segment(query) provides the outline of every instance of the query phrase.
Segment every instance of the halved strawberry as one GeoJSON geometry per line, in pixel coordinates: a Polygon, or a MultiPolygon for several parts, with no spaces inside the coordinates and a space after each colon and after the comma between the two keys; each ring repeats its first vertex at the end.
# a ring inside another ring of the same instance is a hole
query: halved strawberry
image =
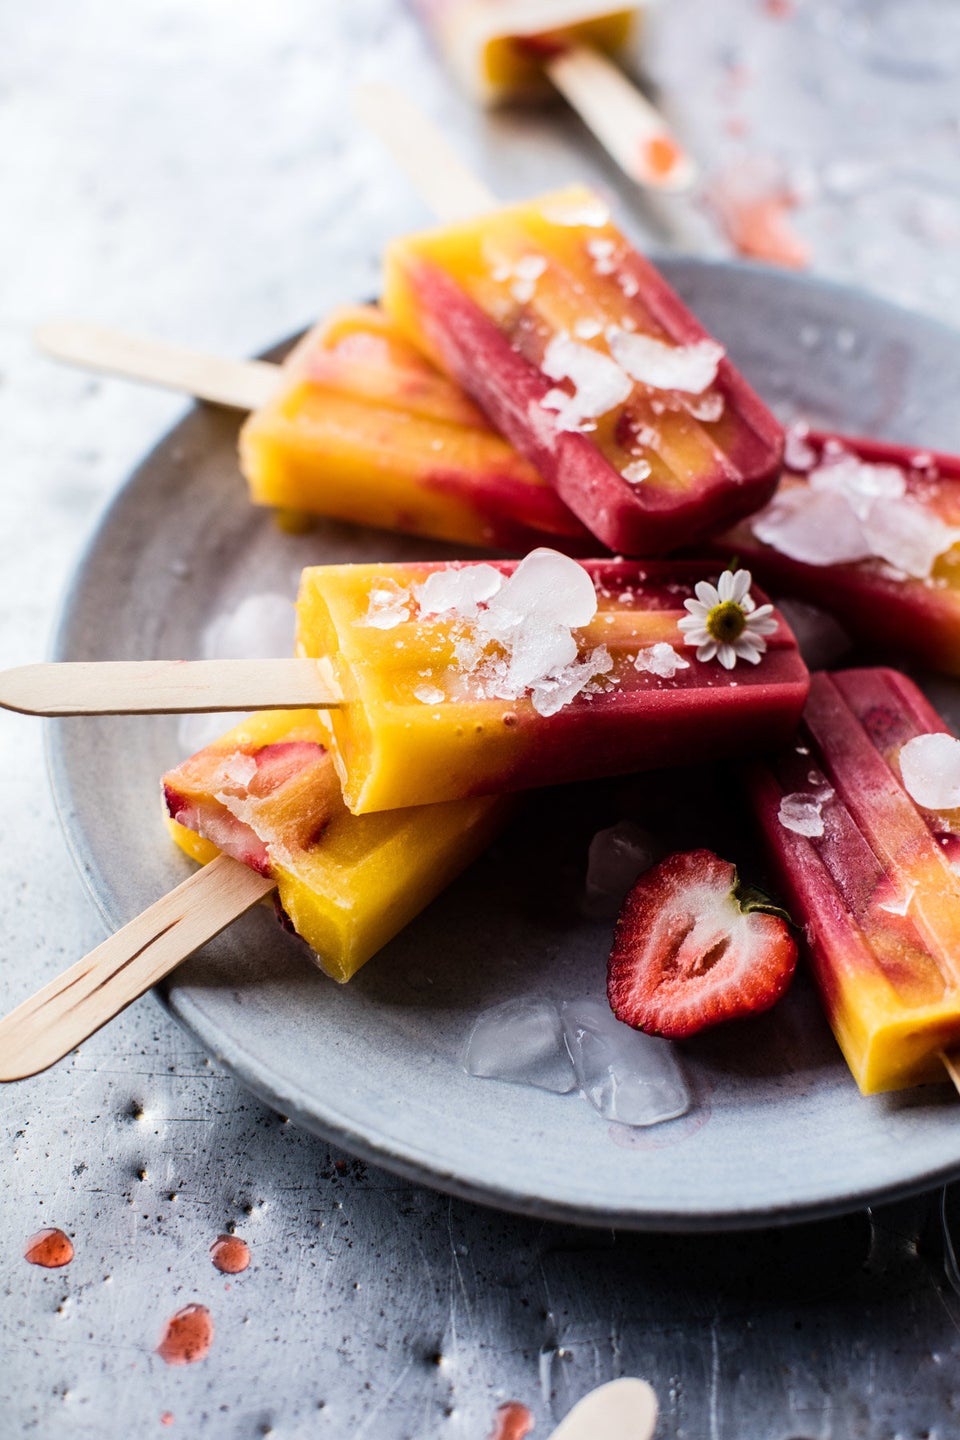
{"type": "Polygon", "coordinates": [[[784,912],[756,892],[740,894],[736,867],[706,849],[673,854],[641,877],[623,905],[608,966],[607,996],[616,1018],[648,1033],[679,1039],[718,1023],[767,1010],[786,992],[796,965],[797,949],[784,912]]]}

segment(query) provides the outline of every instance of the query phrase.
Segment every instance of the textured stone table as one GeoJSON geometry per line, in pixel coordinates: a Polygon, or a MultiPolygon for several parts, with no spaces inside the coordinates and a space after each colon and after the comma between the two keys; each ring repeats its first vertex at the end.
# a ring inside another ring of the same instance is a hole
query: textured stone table
{"type": "MultiPolygon", "coordinates": [[[[369,1169],[295,1129],[244,1093],[148,997],[51,1073],[0,1094],[0,1436],[116,1437],[160,1432],[194,1436],[485,1437],[502,1400],[529,1404],[541,1435],[592,1385],[623,1372],[646,1375],[662,1397],[660,1436],[702,1440],[951,1436],[960,1422],[960,1284],[938,1195],[797,1230],[697,1239],[578,1232],[485,1212],[369,1169]],[[217,1332],[206,1362],[174,1370],[153,1353],[166,1318],[191,1301],[210,1306],[217,1332]],[[57,1224],[75,1238],[76,1258],[60,1272],[29,1267],[21,1256],[28,1235],[57,1224]],[[252,1266],[232,1279],[212,1269],[209,1244],[231,1226],[250,1243],[252,1266]]],[[[36,659],[47,646],[60,593],[97,516],[138,457],[183,408],[179,399],[59,369],[32,353],[30,327],[52,314],[79,315],[231,353],[253,353],[337,301],[373,294],[383,239],[424,219],[418,203],[350,120],[349,88],[357,78],[393,77],[441,119],[491,185],[508,197],[583,174],[611,187],[619,182],[572,117],[508,113],[483,122],[450,89],[404,10],[390,0],[289,0],[228,6],[215,0],[49,0],[9,11],[0,61],[0,541],[0,665],[36,659]]],[[[812,251],[812,267],[960,323],[960,11],[952,0],[800,0],[796,7],[757,0],[666,0],[647,52],[648,69],[715,189],[752,167],[795,196],[794,227],[812,251]]],[[[5,1010],[102,938],[97,918],[74,876],[47,791],[39,724],[0,715],[0,1003],[5,1010]]],[[[688,200],[654,210],[633,199],[625,215],[645,241],[727,253],[709,210],[688,200]]]]}

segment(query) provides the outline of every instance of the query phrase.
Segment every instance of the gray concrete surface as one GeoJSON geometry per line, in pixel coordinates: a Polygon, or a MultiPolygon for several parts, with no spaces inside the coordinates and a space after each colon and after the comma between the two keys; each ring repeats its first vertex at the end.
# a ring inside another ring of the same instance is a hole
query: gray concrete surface
{"type": "MultiPolygon", "coordinates": [[[[958,1430],[960,1299],[938,1196],[797,1231],[710,1240],[600,1235],[532,1224],[453,1202],[362,1166],[294,1129],[238,1089],[148,997],[53,1072],[0,1094],[0,1436],[115,1437],[130,1434],[484,1438],[503,1399],[528,1403],[543,1435],[589,1387],[620,1372],[647,1375],[662,1396],[661,1438],[831,1440],[862,1436],[944,1440],[958,1430]],[[206,1362],[173,1370],[153,1354],[165,1319],[194,1300],[211,1307],[217,1334],[206,1362]],[[23,1242],[46,1224],[73,1235],[77,1257],[59,1273],[25,1265],[23,1242]],[[231,1280],[212,1269],[207,1248],[230,1225],[252,1245],[251,1269],[231,1280]]],[[[331,302],[373,293],[383,239],[425,217],[349,114],[349,86],[360,77],[391,77],[414,92],[505,197],[582,174],[610,185],[617,180],[572,118],[505,114],[485,123],[450,89],[406,12],[393,0],[237,0],[46,0],[28,7],[5,3],[0,21],[0,665],[42,655],[65,582],[97,515],[137,458],[183,407],[178,399],[56,368],[32,352],[30,327],[52,314],[76,315],[242,355],[302,326],[331,302]]],[[[960,9],[950,0],[801,0],[786,17],[758,0],[667,0],[648,50],[649,69],[712,182],[755,164],[790,186],[815,268],[960,323],[960,9]]],[[[72,871],[48,795],[38,724],[0,715],[0,1004],[5,1010],[102,938],[97,920],[72,871]]],[[[702,205],[680,201],[655,214],[637,202],[625,211],[639,236],[721,254],[727,248],[702,205]]]]}

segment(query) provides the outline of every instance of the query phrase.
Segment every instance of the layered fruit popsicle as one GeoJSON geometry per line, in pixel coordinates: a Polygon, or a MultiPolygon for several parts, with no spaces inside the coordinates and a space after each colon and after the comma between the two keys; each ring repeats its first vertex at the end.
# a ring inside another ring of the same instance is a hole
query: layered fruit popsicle
{"type": "Polygon", "coordinates": [[[790,911],[803,930],[828,1019],[861,1092],[873,1093],[946,1078],[940,1053],[960,1044],[960,745],[913,683],[894,670],[864,669],[814,675],[799,738],[772,761],[754,766],[749,776],[752,801],[790,911]]]}
{"type": "Polygon", "coordinates": [[[304,657],[326,657],[343,692],[343,704],[328,713],[332,745],[346,804],[358,813],[576,780],[766,749],[786,739],[800,716],[807,692],[808,674],[786,623],[738,578],[726,596],[708,583],[717,573],[701,563],[578,562],[552,551],[539,549],[520,562],[348,565],[305,569],[298,598],[298,651],[304,657]]]}
{"type": "Polygon", "coordinates": [[[770,497],[779,472],[783,439],[779,424],[658,272],[635,250],[613,224],[604,201],[584,188],[576,187],[458,225],[394,242],[387,250],[384,306],[404,334],[475,399],[493,423],[555,488],[562,501],[613,551],[630,555],[657,554],[692,541],[753,511],[770,497]]]}
{"type": "Polygon", "coordinates": [[[544,540],[582,554],[595,547],[586,530],[527,461],[492,430],[472,400],[420,355],[378,307],[345,307],[309,333],[288,356],[276,395],[246,421],[240,436],[240,464],[255,503],[473,545],[522,552],[544,540]]]}
{"type": "Polygon", "coordinates": [[[442,54],[462,86],[477,99],[486,104],[519,99],[539,99],[550,92],[541,67],[544,59],[575,43],[614,52],[622,48],[633,34],[638,6],[612,3],[608,0],[411,0],[412,7],[430,29],[442,54]]]}
{"type": "Polygon", "coordinates": [[[960,674],[960,458],[869,440],[807,431],[801,426],[789,432],[782,483],[770,504],[715,541],[711,547],[719,555],[735,553],[778,593],[805,598],[835,614],[850,632],[868,644],[883,643],[947,673],[960,674]]]}
{"type": "Polygon", "coordinates": [[[306,941],[324,971],[340,982],[346,981],[463,870],[495,836],[510,812],[508,799],[478,798],[366,817],[351,816],[342,802],[339,784],[316,711],[258,713],[163,777],[163,792],[171,836],[186,853],[203,864],[223,852],[276,880],[280,917],[306,941]]]}

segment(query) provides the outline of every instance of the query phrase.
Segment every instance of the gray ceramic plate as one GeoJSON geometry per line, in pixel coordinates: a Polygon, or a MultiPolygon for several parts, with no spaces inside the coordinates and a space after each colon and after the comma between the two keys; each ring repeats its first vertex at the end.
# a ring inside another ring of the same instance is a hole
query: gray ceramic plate
{"type": "MultiPolygon", "coordinates": [[[[960,1122],[946,1086],[866,1101],[858,1096],[811,994],[802,981],[771,1015],[689,1043],[684,1060],[698,1099],[690,1116],[646,1132],[609,1125],[582,1099],[472,1078],[460,1066],[461,1047],[477,1013],[512,996],[600,993],[610,927],[580,919],[575,902],[590,832],[624,814],[673,813],[681,837],[714,839],[698,782],[636,780],[540,797],[516,829],[343,989],[323,977],[262,908],[181,967],[165,991],[169,1007],[246,1085],[282,1112],[363,1157],[431,1185],[506,1208],[591,1224],[681,1229],[763,1224],[834,1211],[931,1184],[960,1170],[960,1122]]],[[[255,591],[290,593],[303,563],[449,554],[443,547],[331,524],[295,538],[247,504],[235,461],[236,416],[197,407],[162,441],[125,486],[96,534],[66,603],[55,654],[64,659],[190,657],[209,618],[255,591]]],[[[770,402],[842,428],[947,449],[960,449],[960,337],[934,322],[821,282],[758,269],[673,260],[665,272],[770,402]]],[[[107,922],[118,926],[186,875],[189,865],[168,843],[158,815],[157,777],[181,756],[175,718],[67,720],[50,729],[50,757],[55,794],[78,865],[107,922]]]]}

